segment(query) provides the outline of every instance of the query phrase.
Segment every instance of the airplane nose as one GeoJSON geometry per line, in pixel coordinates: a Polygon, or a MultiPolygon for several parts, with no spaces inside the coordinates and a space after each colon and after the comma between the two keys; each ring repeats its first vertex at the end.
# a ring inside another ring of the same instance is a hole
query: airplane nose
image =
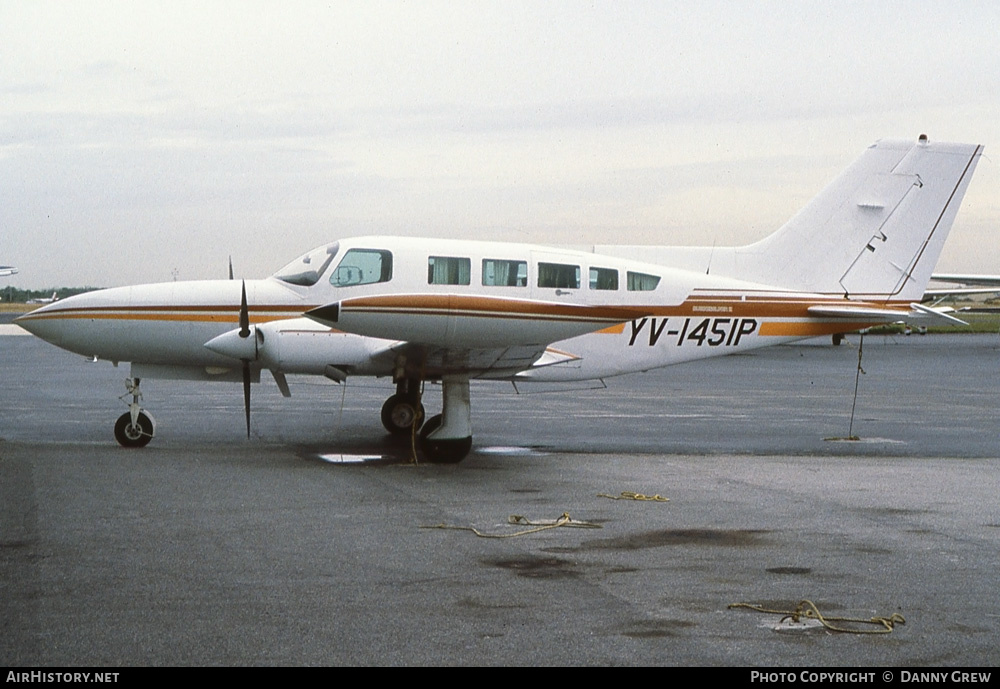
{"type": "Polygon", "coordinates": [[[53,344],[58,345],[63,341],[66,329],[66,319],[60,318],[59,311],[65,308],[65,304],[74,298],[70,298],[60,302],[47,305],[36,309],[14,319],[14,323],[34,335],[53,344]]]}
{"type": "Polygon", "coordinates": [[[117,332],[117,319],[108,318],[109,295],[117,299],[121,294],[112,290],[103,290],[76,295],[41,307],[23,315],[15,320],[16,324],[38,337],[64,349],[88,356],[107,356],[109,347],[115,346],[117,332]]]}

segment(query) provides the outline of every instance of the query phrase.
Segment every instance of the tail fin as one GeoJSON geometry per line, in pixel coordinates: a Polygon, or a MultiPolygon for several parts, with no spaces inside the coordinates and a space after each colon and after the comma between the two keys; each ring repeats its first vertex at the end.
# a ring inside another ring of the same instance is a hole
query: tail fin
{"type": "Polygon", "coordinates": [[[865,154],[777,232],[744,250],[753,256],[754,280],[772,284],[777,280],[784,286],[816,292],[844,294],[853,298],[920,301],[982,151],[982,146],[929,142],[922,136],[918,142],[879,142],[867,150],[865,154]]]}
{"type": "MultiPolygon", "coordinates": [[[[920,301],[980,156],[982,145],[931,143],[922,135],[918,141],[880,141],[870,147],[860,158],[774,234],[748,246],[726,249],[664,247],[642,252],[646,259],[655,262],[662,257],[665,264],[796,290],[840,295],[875,301],[920,301]]],[[[633,247],[622,247],[616,253],[626,256],[633,247]]]]}

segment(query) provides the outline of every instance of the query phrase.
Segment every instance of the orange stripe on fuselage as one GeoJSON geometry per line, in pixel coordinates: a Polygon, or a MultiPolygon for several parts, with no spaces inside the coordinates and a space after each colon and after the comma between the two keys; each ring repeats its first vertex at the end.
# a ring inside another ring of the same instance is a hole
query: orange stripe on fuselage
{"type": "MultiPolygon", "coordinates": [[[[40,312],[28,312],[16,320],[20,321],[41,320],[83,319],[88,320],[125,320],[138,321],[239,323],[239,314],[233,311],[231,306],[157,306],[105,306],[51,309],[40,312]]],[[[273,306],[249,307],[250,322],[262,323],[299,317],[307,310],[315,307],[311,305],[296,305],[292,306],[273,306]]]]}
{"type": "MultiPolygon", "coordinates": [[[[186,322],[219,322],[223,323],[232,322],[239,323],[239,315],[205,314],[162,313],[111,313],[63,312],[58,314],[45,314],[23,319],[24,320],[69,320],[73,319],[92,320],[119,320],[142,321],[186,322]]],[[[262,323],[277,320],[284,320],[295,317],[287,315],[271,316],[251,315],[250,322],[255,323],[262,323]]]]}
{"type": "Polygon", "coordinates": [[[629,305],[593,305],[573,303],[562,304],[533,300],[444,294],[446,295],[385,295],[349,298],[340,302],[342,312],[397,313],[428,315],[450,315],[480,317],[591,319],[609,321],[625,321],[648,314],[648,307],[629,305]]]}
{"type": "Polygon", "coordinates": [[[596,334],[620,334],[624,332],[625,326],[624,322],[596,331],[596,334]]]}
{"type": "Polygon", "coordinates": [[[784,337],[793,336],[816,336],[855,331],[877,324],[870,322],[825,322],[821,323],[811,322],[763,322],[758,329],[758,335],[766,337],[771,336],[779,336],[784,337]]]}

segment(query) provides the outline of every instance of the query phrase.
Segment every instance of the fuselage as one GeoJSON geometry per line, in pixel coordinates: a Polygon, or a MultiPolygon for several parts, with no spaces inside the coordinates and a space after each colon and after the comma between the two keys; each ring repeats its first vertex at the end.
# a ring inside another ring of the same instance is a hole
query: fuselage
{"type": "Polygon", "coordinates": [[[818,318],[807,313],[808,306],[846,303],[842,297],[799,292],[606,255],[536,245],[391,237],[358,237],[317,247],[265,280],[173,282],[106,289],[68,298],[28,313],[17,321],[22,327],[57,346],[89,357],[138,365],[147,376],[226,379],[245,355],[205,344],[238,327],[242,286],[246,289],[249,319],[258,331],[254,365],[283,373],[322,374],[328,365],[359,375],[392,375],[395,349],[404,344],[466,352],[522,349],[531,356],[473,370],[472,376],[556,380],[600,378],[817,335],[849,331],[872,324],[859,319],[818,318]],[[333,307],[336,322],[319,322],[303,314],[333,307]]]}

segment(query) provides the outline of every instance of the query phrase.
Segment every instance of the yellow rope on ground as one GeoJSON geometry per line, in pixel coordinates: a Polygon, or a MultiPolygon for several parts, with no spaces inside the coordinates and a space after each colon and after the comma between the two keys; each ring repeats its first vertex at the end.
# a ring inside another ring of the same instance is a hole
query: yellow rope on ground
{"type": "Polygon", "coordinates": [[[508,524],[518,525],[541,526],[561,526],[581,528],[602,528],[601,525],[590,522],[575,520],[569,517],[568,513],[564,513],[559,519],[553,520],[537,520],[533,521],[521,515],[510,515],[508,518],[508,524]]]}
{"type": "Polygon", "coordinates": [[[813,602],[803,599],[793,611],[771,610],[758,605],[746,603],[736,603],[728,605],[728,609],[739,608],[745,608],[765,613],[783,615],[779,623],[789,619],[798,624],[800,617],[818,620],[827,629],[835,632],[861,634],[887,634],[892,632],[895,625],[905,624],[905,620],[901,614],[894,613],[888,618],[876,616],[866,619],[842,617],[827,617],[822,615],[813,602]],[[837,622],[848,622],[858,624],[870,624],[882,627],[874,630],[839,627],[829,623],[832,621],[837,622]]]}
{"type": "Polygon", "coordinates": [[[442,524],[430,526],[421,526],[420,528],[434,529],[467,530],[482,538],[510,538],[535,533],[554,528],[563,527],[596,528],[603,528],[599,525],[582,521],[573,520],[567,512],[556,520],[546,520],[539,522],[533,522],[520,515],[511,515],[508,519],[508,523],[530,525],[536,528],[529,529],[514,533],[504,534],[489,534],[481,532],[473,527],[453,526],[442,524]]]}
{"type": "Polygon", "coordinates": [[[596,496],[617,500],[628,499],[626,500],[645,501],[666,502],[670,500],[657,494],[656,495],[648,496],[643,494],[630,491],[623,491],[617,496],[606,494],[599,494],[596,496]]]}

